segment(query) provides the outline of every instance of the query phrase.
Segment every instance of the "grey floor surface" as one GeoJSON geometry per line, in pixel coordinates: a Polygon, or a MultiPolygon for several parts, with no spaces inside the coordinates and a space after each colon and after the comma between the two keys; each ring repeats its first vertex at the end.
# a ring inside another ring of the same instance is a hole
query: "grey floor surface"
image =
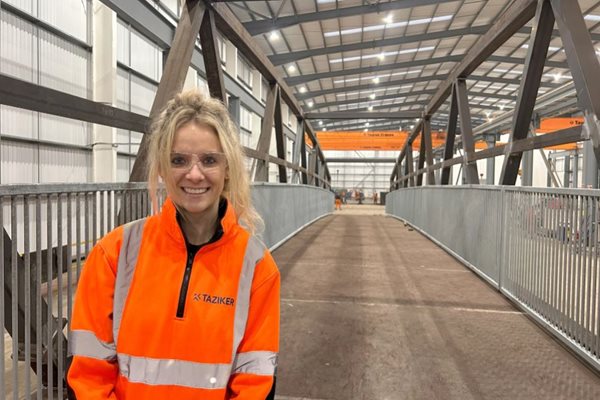
{"type": "Polygon", "coordinates": [[[448,254],[417,232],[408,229],[398,220],[381,215],[383,209],[372,206],[368,209],[347,208],[312,224],[273,253],[282,273],[282,331],[277,390],[279,400],[385,399],[600,399],[600,377],[590,370],[496,291],[448,254]]]}

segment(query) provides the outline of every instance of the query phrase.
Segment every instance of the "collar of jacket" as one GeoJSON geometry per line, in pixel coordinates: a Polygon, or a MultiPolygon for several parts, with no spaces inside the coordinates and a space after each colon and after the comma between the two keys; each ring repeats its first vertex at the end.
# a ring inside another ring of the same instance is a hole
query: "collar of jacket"
{"type": "MultiPolygon", "coordinates": [[[[174,204],[171,199],[168,197],[163,205],[159,216],[161,228],[162,229],[180,246],[184,249],[186,248],[185,238],[177,221],[177,211],[174,204]]],[[[221,238],[215,242],[207,244],[206,246],[211,246],[216,245],[225,241],[230,237],[238,226],[237,217],[229,201],[225,199],[227,203],[225,215],[223,217],[220,222],[223,230],[223,234],[221,238]]]]}

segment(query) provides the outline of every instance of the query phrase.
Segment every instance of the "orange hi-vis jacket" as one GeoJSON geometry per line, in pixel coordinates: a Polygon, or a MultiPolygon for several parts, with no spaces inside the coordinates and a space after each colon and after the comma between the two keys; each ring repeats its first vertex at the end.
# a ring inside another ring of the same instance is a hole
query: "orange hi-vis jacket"
{"type": "Polygon", "coordinates": [[[277,357],[279,337],[279,301],[280,275],[274,260],[263,244],[240,226],[230,203],[221,220],[223,235],[217,240],[205,245],[189,260],[184,237],[176,219],[176,209],[168,198],[160,214],[119,227],[107,235],[93,248],[84,267],[78,287],[70,328],[69,346],[73,359],[68,375],[68,381],[78,400],[95,399],[176,400],[197,399],[265,399],[272,387],[277,357]]]}

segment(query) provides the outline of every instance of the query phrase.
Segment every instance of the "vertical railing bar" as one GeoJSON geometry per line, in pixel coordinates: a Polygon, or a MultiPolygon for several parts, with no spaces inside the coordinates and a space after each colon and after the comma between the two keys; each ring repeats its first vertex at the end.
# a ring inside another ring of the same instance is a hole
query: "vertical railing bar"
{"type": "MultiPolygon", "coordinates": [[[[62,193],[58,193],[56,197],[57,201],[57,286],[57,324],[56,335],[55,337],[57,341],[57,354],[58,358],[57,363],[58,370],[57,383],[57,387],[58,391],[57,396],[58,399],[63,399],[63,353],[62,327],[63,319],[63,289],[62,285],[63,263],[63,228],[62,193]]],[[[48,290],[52,290],[50,286],[48,290]]]]}
{"type": "Polygon", "coordinates": [[[569,292],[569,306],[568,310],[569,328],[569,336],[573,339],[575,329],[573,321],[574,321],[574,289],[575,271],[574,267],[575,255],[575,236],[576,228],[575,224],[576,216],[576,199],[574,195],[570,195],[571,203],[570,215],[571,221],[570,220],[571,232],[569,260],[569,282],[568,286],[569,292]]]}
{"type": "Polygon", "coordinates": [[[98,192],[94,191],[91,195],[92,203],[91,213],[92,221],[92,242],[94,246],[97,243],[98,237],[98,203],[97,199],[98,197],[98,192]]]}
{"type": "Polygon", "coordinates": [[[581,196],[581,201],[583,217],[580,222],[580,256],[579,285],[579,296],[578,305],[579,309],[578,313],[579,319],[579,335],[580,342],[583,346],[585,343],[587,321],[585,317],[585,312],[586,284],[585,280],[586,276],[587,260],[587,255],[586,251],[587,247],[588,225],[588,196],[581,196]]]}
{"type": "Polygon", "coordinates": [[[16,196],[10,198],[11,242],[11,274],[12,296],[11,302],[12,320],[12,366],[13,396],[13,400],[18,400],[19,391],[18,372],[18,358],[19,330],[18,317],[19,313],[18,306],[19,291],[18,280],[18,268],[17,259],[18,255],[17,248],[18,239],[17,224],[17,208],[16,206],[17,200],[16,196]]]}
{"type": "Polygon", "coordinates": [[[99,213],[100,225],[100,235],[101,237],[105,235],[106,234],[105,227],[105,191],[101,190],[98,192],[100,207],[99,213]]]}
{"type": "Polygon", "coordinates": [[[72,225],[73,221],[72,208],[72,203],[73,193],[71,192],[67,194],[67,252],[66,256],[67,258],[66,262],[67,266],[67,327],[70,327],[70,322],[72,311],[73,292],[72,269],[73,264],[72,251],[73,242],[72,233],[72,225]]]}
{"type": "Polygon", "coordinates": [[[542,258],[543,256],[542,268],[543,272],[541,282],[543,303],[543,315],[547,320],[551,321],[550,314],[550,295],[548,283],[548,279],[550,267],[549,265],[550,245],[549,235],[550,229],[550,215],[548,206],[549,202],[549,194],[542,194],[542,225],[541,229],[542,249],[542,258]]]}
{"type": "Polygon", "coordinates": [[[594,304],[592,308],[592,326],[595,326],[594,335],[596,344],[592,347],[595,348],[596,359],[600,359],[600,314],[600,289],[600,267],[598,264],[598,249],[600,246],[600,229],[598,229],[598,223],[600,223],[600,199],[596,196],[594,204],[594,224],[595,228],[594,237],[594,276],[593,280],[594,284],[592,291],[594,295],[594,304]]]}
{"type": "Polygon", "coordinates": [[[553,322],[558,326],[559,315],[558,310],[558,294],[557,285],[559,269],[559,262],[558,264],[559,255],[560,225],[559,223],[561,206],[560,195],[553,195],[552,198],[553,201],[552,216],[553,221],[552,228],[554,235],[552,243],[551,272],[551,290],[552,296],[553,322]]]}
{"type": "Polygon", "coordinates": [[[76,223],[75,230],[76,254],[76,283],[78,283],[81,271],[81,257],[82,259],[81,250],[82,243],[81,226],[81,193],[75,193],[75,217],[76,223]]]}
{"type": "Polygon", "coordinates": [[[49,399],[53,399],[53,336],[53,314],[52,310],[53,306],[52,281],[53,277],[52,258],[52,199],[50,193],[47,197],[47,219],[46,223],[47,227],[47,277],[46,281],[47,289],[47,301],[48,305],[47,312],[47,342],[46,346],[47,356],[47,391],[49,399]]]}
{"type": "Polygon", "coordinates": [[[562,199],[564,205],[561,211],[562,229],[563,236],[560,248],[560,257],[562,261],[560,264],[560,275],[558,280],[560,289],[560,313],[561,319],[560,324],[560,328],[564,334],[567,334],[567,256],[568,258],[567,248],[569,237],[569,222],[567,217],[569,212],[569,196],[565,195],[562,199]]]}
{"type": "Polygon", "coordinates": [[[43,368],[42,349],[43,345],[42,330],[43,321],[42,310],[42,297],[41,293],[42,273],[42,226],[41,203],[41,195],[36,195],[36,280],[36,364],[37,386],[36,391],[38,400],[42,400],[43,394],[43,368]]]}
{"type": "Polygon", "coordinates": [[[585,336],[584,340],[586,349],[591,351],[591,329],[592,331],[590,309],[591,305],[591,295],[592,297],[591,288],[592,266],[592,236],[594,228],[593,221],[593,211],[594,197],[588,195],[586,223],[586,240],[585,253],[586,265],[584,279],[584,290],[585,294],[583,307],[584,311],[585,328],[584,332],[585,336]]]}
{"type": "MultiPolygon", "coordinates": [[[[2,263],[0,270],[0,303],[4,305],[6,300],[5,297],[5,267],[4,263],[5,261],[4,236],[6,233],[4,230],[4,197],[0,196],[0,226],[3,230],[3,237],[0,241],[0,259],[2,263]]],[[[0,342],[0,354],[2,355],[0,358],[0,370],[4,371],[0,375],[0,387],[5,388],[6,386],[4,370],[5,371],[6,369],[4,353],[5,355],[5,342],[4,336],[0,342]]],[[[5,307],[3,306],[0,309],[0,320],[4,325],[5,317],[5,307]]]]}
{"type": "Polygon", "coordinates": [[[85,250],[84,259],[88,257],[90,250],[90,240],[91,242],[90,233],[91,225],[90,216],[90,212],[91,212],[89,203],[91,202],[89,200],[90,196],[90,192],[84,192],[84,236],[85,250]]]}
{"type": "Polygon", "coordinates": [[[26,400],[31,400],[31,378],[30,374],[31,358],[31,277],[30,232],[29,198],[26,194],[23,199],[24,249],[24,265],[25,269],[24,280],[24,306],[25,310],[24,337],[25,352],[24,373],[24,380],[25,396],[26,400]]]}

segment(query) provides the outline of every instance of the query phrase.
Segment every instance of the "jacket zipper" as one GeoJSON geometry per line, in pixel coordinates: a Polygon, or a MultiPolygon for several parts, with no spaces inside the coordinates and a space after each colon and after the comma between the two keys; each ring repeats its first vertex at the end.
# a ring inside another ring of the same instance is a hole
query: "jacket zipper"
{"type": "Polygon", "coordinates": [[[187,252],[187,260],[184,274],[180,292],[177,310],[176,317],[179,318],[183,318],[185,307],[185,301],[186,301],[189,284],[195,254],[191,252],[187,252]]]}

